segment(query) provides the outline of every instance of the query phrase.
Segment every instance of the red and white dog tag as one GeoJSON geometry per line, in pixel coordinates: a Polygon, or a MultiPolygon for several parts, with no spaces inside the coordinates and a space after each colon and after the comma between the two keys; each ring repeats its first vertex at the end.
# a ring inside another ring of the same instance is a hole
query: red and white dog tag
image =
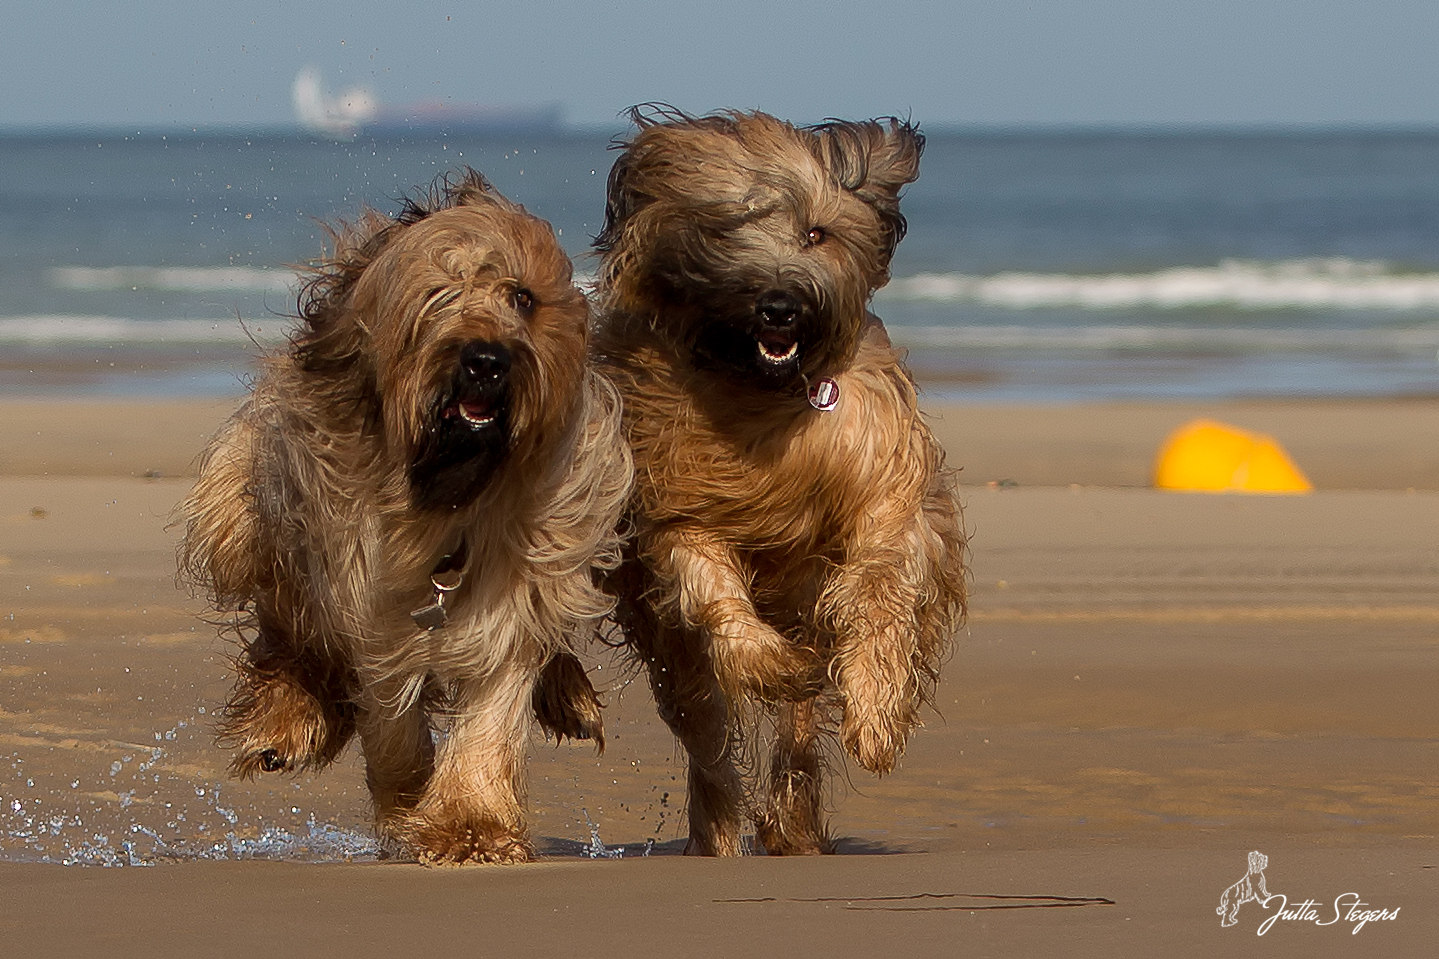
{"type": "Polygon", "coordinates": [[[832,411],[838,405],[840,394],[840,389],[838,384],[834,379],[826,377],[815,382],[808,390],[808,399],[811,406],[817,410],[824,412],[832,411]]]}

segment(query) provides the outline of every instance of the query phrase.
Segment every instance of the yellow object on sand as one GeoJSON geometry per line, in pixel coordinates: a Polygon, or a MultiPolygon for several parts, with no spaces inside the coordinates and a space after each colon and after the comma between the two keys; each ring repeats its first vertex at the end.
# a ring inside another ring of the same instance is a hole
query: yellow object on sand
{"type": "Polygon", "coordinates": [[[1199,419],[1180,427],[1167,438],[1156,460],[1154,485],[1159,489],[1220,492],[1292,493],[1310,492],[1314,487],[1273,438],[1215,421],[1199,419]]]}

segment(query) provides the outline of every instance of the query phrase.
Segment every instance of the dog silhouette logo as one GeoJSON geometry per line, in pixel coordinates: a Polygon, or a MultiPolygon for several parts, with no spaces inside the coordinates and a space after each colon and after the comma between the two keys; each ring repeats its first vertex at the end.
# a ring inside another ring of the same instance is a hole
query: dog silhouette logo
{"type": "Polygon", "coordinates": [[[1263,870],[1268,867],[1268,857],[1258,851],[1251,851],[1248,855],[1248,870],[1244,876],[1225,890],[1222,895],[1216,911],[1221,918],[1221,925],[1225,927],[1234,926],[1237,922],[1237,915],[1241,905],[1251,901],[1262,904],[1270,898],[1263,870]]]}

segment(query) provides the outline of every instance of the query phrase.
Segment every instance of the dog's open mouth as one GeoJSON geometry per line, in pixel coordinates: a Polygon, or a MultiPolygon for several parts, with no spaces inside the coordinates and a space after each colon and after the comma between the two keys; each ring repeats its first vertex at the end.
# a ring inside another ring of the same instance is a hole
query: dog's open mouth
{"type": "Polygon", "coordinates": [[[503,344],[478,341],[464,345],[446,391],[435,399],[429,421],[411,462],[410,479],[416,505],[423,509],[454,509],[469,503],[478,495],[507,455],[510,442],[509,428],[512,398],[510,352],[503,344]]]}
{"type": "Polygon", "coordinates": [[[507,399],[509,373],[512,361],[509,350],[500,343],[475,342],[466,345],[461,352],[459,366],[454,379],[451,400],[440,413],[444,419],[457,421],[477,430],[488,428],[495,424],[507,399]]]}
{"type": "Polygon", "coordinates": [[[788,365],[797,359],[799,352],[799,345],[791,330],[767,330],[757,335],[758,356],[761,362],[777,368],[788,365]]]}
{"type": "Polygon", "coordinates": [[[751,386],[764,391],[788,391],[797,385],[803,362],[807,359],[811,340],[806,334],[805,323],[787,315],[777,322],[741,314],[733,317],[716,317],[699,328],[691,351],[695,368],[721,370],[737,375],[751,386]]]}
{"type": "Polygon", "coordinates": [[[495,423],[499,412],[497,397],[491,396],[459,399],[447,408],[443,414],[446,418],[457,419],[475,428],[487,427],[495,423]]]}

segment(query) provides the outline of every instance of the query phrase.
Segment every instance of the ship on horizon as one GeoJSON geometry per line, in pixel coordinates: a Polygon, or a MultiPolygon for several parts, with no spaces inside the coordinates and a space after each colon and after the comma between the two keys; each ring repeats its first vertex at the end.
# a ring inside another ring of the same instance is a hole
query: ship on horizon
{"type": "Polygon", "coordinates": [[[402,134],[552,132],[562,127],[562,106],[556,103],[529,106],[511,105],[455,104],[437,100],[416,103],[394,108],[383,106],[372,91],[362,86],[351,87],[334,96],[326,95],[318,68],[307,66],[298,72],[292,86],[292,102],[296,120],[308,131],[338,140],[352,140],[362,132],[379,136],[402,134]]]}

